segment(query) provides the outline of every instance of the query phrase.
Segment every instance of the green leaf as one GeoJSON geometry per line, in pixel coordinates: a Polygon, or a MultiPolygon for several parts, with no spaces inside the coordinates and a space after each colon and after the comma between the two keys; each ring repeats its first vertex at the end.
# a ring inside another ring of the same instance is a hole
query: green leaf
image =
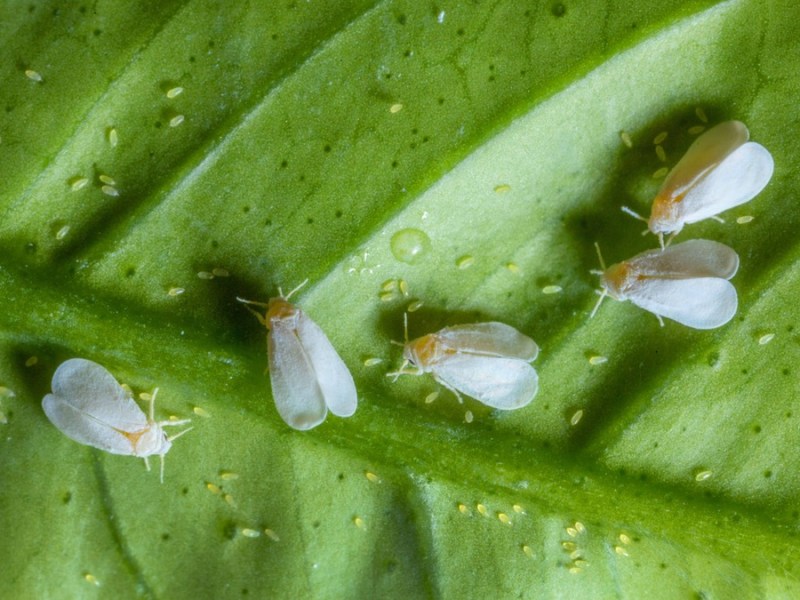
{"type": "Polygon", "coordinates": [[[641,2],[440,2],[344,0],[334,3],[101,2],[0,4],[0,173],[0,295],[0,397],[0,511],[2,590],[10,597],[608,598],[793,597],[800,596],[797,423],[800,417],[795,300],[800,290],[794,182],[800,150],[797,112],[800,8],[793,2],[645,0],[641,2]],[[714,221],[688,226],[678,239],[709,238],[729,244],[741,255],[738,315],[718,331],[693,331],[626,304],[607,301],[592,320],[596,240],[612,263],[657,244],[618,208],[625,204],[645,213],[659,184],[653,173],[677,161],[705,121],[741,119],[776,158],[776,174],[762,195],[714,221]],[[456,323],[495,319],[517,327],[539,343],[540,393],[526,409],[503,413],[439,390],[429,377],[390,379],[384,375],[399,366],[403,311],[413,302],[409,333],[417,336],[456,323]],[[138,460],[77,445],[50,424],[40,407],[57,364],[75,355],[97,361],[138,393],[160,388],[157,416],[192,418],[194,429],[173,444],[163,485],[138,460]],[[359,411],[349,420],[332,417],[310,433],[290,430],[275,411],[266,373],[265,330],[235,298],[265,300],[308,279],[295,301],[324,329],[351,369],[359,391],[359,411]],[[663,132],[664,163],[652,141],[663,132]]]}

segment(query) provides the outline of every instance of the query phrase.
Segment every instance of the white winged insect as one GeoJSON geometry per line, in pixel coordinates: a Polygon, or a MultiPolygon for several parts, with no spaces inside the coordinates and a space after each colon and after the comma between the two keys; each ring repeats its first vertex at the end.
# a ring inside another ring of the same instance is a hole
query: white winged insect
{"type": "Polygon", "coordinates": [[[603,271],[594,272],[600,275],[602,292],[591,314],[593,317],[606,294],[619,301],[629,300],[636,305],[656,315],[663,327],[662,316],[696,329],[712,329],[727,323],[737,311],[737,294],[735,288],[728,280],[734,276],[738,268],[739,258],[735,251],[723,244],[711,240],[696,239],[662,249],[649,250],[606,269],[597,245],[597,249],[603,271]]]}
{"type": "Polygon", "coordinates": [[[257,305],[266,309],[264,315],[246,306],[267,329],[268,359],[272,390],[277,410],[285,422],[291,427],[298,430],[308,430],[320,424],[325,420],[328,410],[340,417],[351,417],[357,409],[357,392],[350,372],[320,327],[299,308],[287,302],[291,296],[306,284],[307,280],[284,297],[279,287],[279,297],[271,298],[267,304],[238,298],[245,305],[257,305]]]}
{"type": "Polygon", "coordinates": [[[673,237],[686,225],[711,218],[726,210],[747,202],[760,193],[770,180],[774,169],[774,162],[770,153],[760,144],[748,141],[749,135],[747,127],[739,121],[727,121],[717,125],[698,137],[667,176],[653,202],[649,220],[642,217],[627,207],[622,207],[622,211],[648,223],[648,229],[658,236],[663,249],[665,233],[673,237]]]}
{"type": "Polygon", "coordinates": [[[510,326],[497,322],[457,325],[408,341],[406,315],[405,322],[406,328],[405,343],[403,352],[404,362],[398,371],[386,375],[390,376],[431,374],[437,382],[453,392],[461,403],[461,392],[492,408],[510,410],[523,407],[530,403],[538,391],[538,376],[534,368],[528,363],[538,356],[538,347],[534,341],[510,326]]]}
{"type": "Polygon", "coordinates": [[[49,420],[64,434],[75,441],[115,454],[136,456],[144,459],[149,471],[148,456],[159,455],[161,460],[161,479],[163,483],[164,456],[170,449],[172,441],[187,432],[190,428],[168,438],[162,427],[186,424],[188,420],[167,421],[155,422],[154,417],[154,403],[158,389],[153,390],[150,401],[149,416],[145,414],[129,394],[103,366],[83,358],[74,358],[63,362],[56,370],[52,379],[52,393],[45,396],[42,402],[44,411],[49,420]]]}

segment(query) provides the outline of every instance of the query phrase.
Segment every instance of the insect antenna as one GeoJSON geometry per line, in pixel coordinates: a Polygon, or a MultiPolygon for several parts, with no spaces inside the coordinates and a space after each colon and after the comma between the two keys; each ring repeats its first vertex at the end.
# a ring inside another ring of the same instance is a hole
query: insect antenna
{"type": "Polygon", "coordinates": [[[259,321],[262,325],[267,326],[267,323],[265,318],[262,314],[255,310],[249,305],[259,306],[264,308],[268,308],[268,304],[266,303],[255,301],[245,299],[237,296],[236,300],[244,304],[246,309],[254,315],[259,321]]]}
{"type": "MultiPolygon", "coordinates": [[[[640,215],[625,205],[621,207],[622,212],[623,212],[636,219],[649,224],[649,220],[640,215]]],[[[649,229],[645,229],[640,234],[644,236],[648,233],[649,229]]]]}
{"type": "Polygon", "coordinates": [[[601,292],[599,289],[598,291],[600,295],[593,309],[590,314],[590,319],[594,317],[604,299],[608,294],[607,290],[604,287],[601,292]]]}
{"type": "Polygon", "coordinates": [[[278,290],[280,297],[287,301],[297,292],[301,289],[308,283],[309,279],[307,278],[293,289],[286,295],[284,296],[280,286],[278,290]]]}
{"type": "MultiPolygon", "coordinates": [[[[589,271],[593,274],[602,276],[607,268],[601,252],[598,241],[594,243],[601,270],[595,270],[589,271]]],[[[604,287],[597,291],[601,294],[590,314],[590,319],[594,317],[600,306],[604,298],[608,295],[608,290],[604,287]]],[[[628,207],[623,207],[624,209],[628,207]]]]}
{"type": "MultiPolygon", "coordinates": [[[[411,375],[417,375],[422,374],[412,371],[406,369],[411,362],[405,358],[400,368],[396,371],[387,373],[386,376],[394,376],[393,382],[396,382],[400,375],[410,374],[411,375]]],[[[389,340],[392,344],[404,347],[408,342],[408,316],[407,312],[404,312],[404,343],[398,342],[395,340],[389,340]]]]}
{"type": "MultiPolygon", "coordinates": [[[[163,484],[164,476],[165,453],[159,454],[160,460],[160,483],[163,484]]],[[[167,438],[167,441],[171,442],[176,439],[180,437],[194,428],[190,427],[174,435],[167,438]]],[[[147,463],[147,457],[145,457],[146,465],[147,463]]],[[[178,422],[175,422],[171,424],[178,424],[178,422]]],[[[149,464],[148,469],[149,471],[149,464]]]]}
{"type": "Polygon", "coordinates": [[[644,222],[648,224],[648,219],[647,219],[638,213],[626,206],[621,207],[622,212],[623,212],[636,219],[644,222]]]}
{"type": "Polygon", "coordinates": [[[155,387],[150,397],[149,412],[149,420],[151,423],[154,422],[154,405],[155,401],[159,388],[155,387]]]}
{"type": "Polygon", "coordinates": [[[602,270],[601,273],[605,271],[607,268],[600,249],[598,241],[594,243],[600,266],[602,270]]]}

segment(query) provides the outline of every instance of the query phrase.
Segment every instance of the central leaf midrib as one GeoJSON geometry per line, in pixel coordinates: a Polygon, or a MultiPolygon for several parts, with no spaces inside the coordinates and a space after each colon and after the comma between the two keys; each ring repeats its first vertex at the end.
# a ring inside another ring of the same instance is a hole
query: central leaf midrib
{"type": "MultiPolygon", "coordinates": [[[[766,563],[800,564],[800,547],[786,547],[784,537],[794,531],[777,516],[760,514],[756,509],[719,498],[705,499],[676,488],[616,475],[584,459],[536,447],[521,436],[498,432],[476,422],[470,430],[454,429],[407,405],[397,405],[390,415],[371,402],[364,403],[353,421],[334,419],[310,435],[361,456],[381,456],[381,460],[412,474],[422,475],[529,502],[549,513],[574,516],[595,523],[636,525],[690,545],[695,538],[709,540],[736,563],[751,564],[753,548],[759,548],[766,563]],[[663,519],[665,502],[683,519],[663,519]],[[360,421],[364,430],[350,425],[360,421]]],[[[104,336],[107,351],[144,379],[164,381],[163,364],[184,365],[171,371],[171,382],[191,388],[210,405],[224,411],[224,404],[212,398],[254,398],[253,403],[264,400],[263,379],[252,374],[260,374],[264,356],[248,348],[221,346],[206,332],[159,325],[157,316],[145,323],[136,315],[93,299],[90,303],[75,296],[72,290],[62,288],[56,291],[6,270],[0,272],[0,295],[30,308],[25,324],[6,311],[0,318],[6,337],[23,341],[27,345],[56,343],[70,349],[70,355],[91,351],[97,355],[98,336],[104,336]],[[148,340],[148,345],[136,345],[108,337],[108,321],[125,339],[148,340]],[[232,371],[221,377],[221,364],[227,364],[232,371]],[[55,317],[68,314],[69,319],[55,317]]],[[[285,427],[275,415],[269,426],[285,427]]]]}

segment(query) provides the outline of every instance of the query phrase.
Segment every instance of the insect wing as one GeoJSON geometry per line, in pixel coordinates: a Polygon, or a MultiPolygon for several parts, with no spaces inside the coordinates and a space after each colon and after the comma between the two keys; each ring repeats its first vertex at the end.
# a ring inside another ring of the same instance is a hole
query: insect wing
{"type": "Polygon", "coordinates": [[[272,390],[277,410],[283,419],[290,427],[300,430],[308,430],[323,422],[328,412],[311,357],[298,336],[297,320],[293,318],[273,319],[268,337],[268,358],[272,390]]]}
{"type": "Polygon", "coordinates": [[[690,189],[686,193],[681,202],[681,209],[685,223],[693,223],[710,217],[751,200],[755,196],[767,185],[774,171],[774,162],[770,153],[762,146],[754,142],[749,142],[742,145],[726,157],[715,168],[711,170],[690,189]]]}
{"type": "Polygon", "coordinates": [[[653,250],[642,253],[627,261],[634,266],[637,272],[661,278],[681,278],[714,277],[729,279],[733,277],[738,269],[739,263],[739,258],[736,252],[726,245],[711,240],[697,239],[670,246],[663,250],[653,250]]]}
{"type": "Polygon", "coordinates": [[[53,393],[45,396],[42,404],[46,415],[56,427],[73,440],[113,453],[129,455],[133,453],[132,442],[120,432],[138,432],[148,427],[146,415],[106,369],[97,363],[83,359],[70,359],[60,365],[53,376],[52,385],[53,393]]]}
{"type": "Polygon", "coordinates": [[[512,358],[486,356],[464,353],[459,353],[450,356],[437,365],[433,372],[435,376],[451,387],[493,408],[508,410],[524,407],[531,401],[538,391],[538,376],[534,368],[524,360],[512,358]]]}
{"type": "Polygon", "coordinates": [[[736,291],[732,284],[725,279],[712,277],[701,277],[686,279],[645,279],[627,295],[633,303],[657,315],[669,318],[690,327],[697,329],[713,329],[726,323],[735,315],[738,303],[736,291]]]}
{"type": "Polygon", "coordinates": [[[691,188],[708,170],[713,168],[720,163],[737,148],[749,140],[749,133],[745,125],[738,121],[727,121],[710,129],[699,137],[695,141],[667,176],[659,191],[657,199],[662,201],[673,200],[691,188]]]}
{"type": "Polygon", "coordinates": [[[538,347],[534,341],[510,326],[499,322],[482,323],[461,325],[445,328],[435,334],[439,341],[457,351],[489,356],[500,356],[528,361],[534,360],[538,354],[538,347]]]}
{"type": "Polygon", "coordinates": [[[321,390],[328,409],[335,415],[341,417],[349,417],[355,413],[357,406],[357,394],[354,382],[348,369],[320,327],[302,311],[298,320],[298,334],[301,343],[310,358],[317,382],[321,390]]]}

